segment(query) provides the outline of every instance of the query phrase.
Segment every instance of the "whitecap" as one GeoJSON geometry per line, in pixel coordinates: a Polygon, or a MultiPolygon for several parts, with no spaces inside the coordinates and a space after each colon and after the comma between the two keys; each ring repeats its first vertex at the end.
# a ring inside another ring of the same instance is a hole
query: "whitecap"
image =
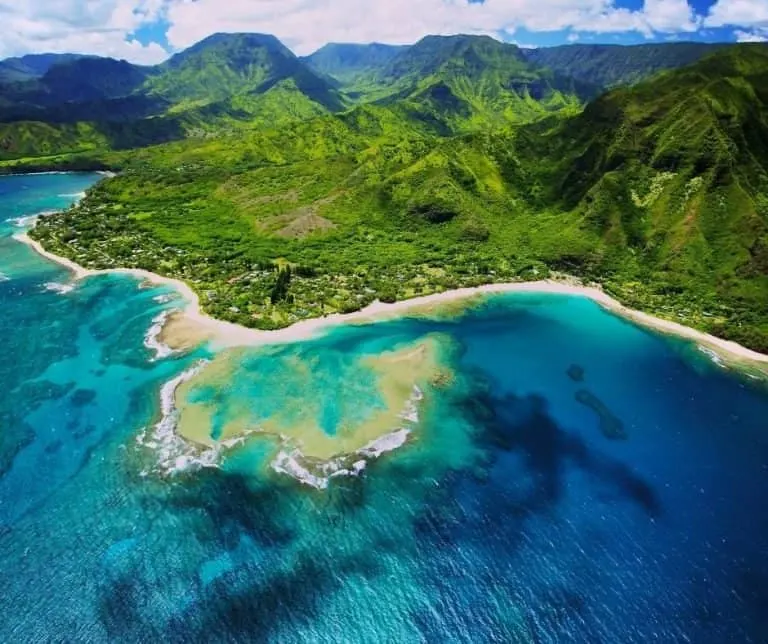
{"type": "Polygon", "coordinates": [[[56,282],[49,282],[44,285],[45,290],[57,293],[61,295],[65,295],[69,293],[74,290],[75,286],[74,284],[64,284],[56,282]]]}
{"type": "Polygon", "coordinates": [[[160,392],[161,410],[161,418],[159,422],[149,429],[142,432],[137,436],[136,441],[139,445],[156,452],[158,461],[156,469],[159,473],[169,475],[188,469],[192,466],[203,467],[215,466],[217,460],[217,455],[211,454],[212,450],[199,448],[180,437],[176,432],[176,428],[178,420],[178,411],[175,405],[175,394],[178,387],[196,376],[208,361],[199,361],[194,366],[163,385],[160,392]]]}
{"type": "Polygon", "coordinates": [[[722,358],[714,351],[704,346],[698,345],[699,350],[710,358],[712,362],[713,362],[720,367],[726,368],[726,365],[722,358]]]}
{"type": "Polygon", "coordinates": [[[400,448],[407,442],[413,426],[419,421],[418,403],[424,399],[424,394],[418,387],[414,386],[413,392],[400,414],[400,418],[406,421],[406,426],[400,427],[372,441],[352,454],[346,454],[324,461],[307,457],[298,448],[291,446],[288,440],[284,438],[284,445],[270,465],[274,471],[290,476],[303,484],[322,490],[328,487],[330,479],[345,476],[359,476],[365,469],[369,461],[377,459],[382,455],[400,448]]]}
{"type": "Polygon", "coordinates": [[[4,282],[9,281],[12,279],[10,277],[1,271],[0,272],[0,282],[4,282]]]}
{"type": "Polygon", "coordinates": [[[300,462],[303,456],[298,449],[289,451],[281,450],[271,464],[272,469],[276,472],[286,474],[303,483],[317,489],[327,489],[329,477],[320,476],[311,472],[308,468],[300,462]]]}
{"type": "Polygon", "coordinates": [[[244,443],[255,430],[249,430],[239,437],[220,442],[210,447],[204,447],[186,440],[177,433],[179,412],[175,404],[175,395],[179,386],[195,377],[210,362],[201,359],[194,365],[163,385],[160,392],[161,410],[161,417],[158,423],[137,435],[136,442],[140,447],[154,451],[157,460],[156,467],[140,471],[142,478],[154,472],[163,476],[172,476],[184,472],[198,470],[204,468],[218,468],[225,451],[244,443]]]}
{"type": "Polygon", "coordinates": [[[10,219],[7,221],[16,227],[25,228],[33,226],[40,214],[34,214],[36,215],[23,216],[15,218],[10,219]]]}
{"type": "Polygon", "coordinates": [[[159,360],[168,357],[174,353],[173,349],[161,342],[159,338],[162,332],[165,323],[171,313],[170,309],[161,313],[152,320],[152,325],[145,334],[144,341],[144,346],[155,354],[153,360],[159,360]]]}
{"type": "Polygon", "coordinates": [[[370,458],[377,458],[383,454],[394,450],[405,444],[411,431],[405,428],[400,429],[380,437],[367,445],[357,452],[361,455],[370,458]]]}
{"type": "Polygon", "coordinates": [[[415,424],[419,422],[418,405],[424,398],[424,394],[418,386],[414,385],[413,392],[400,414],[400,418],[401,418],[415,424]]]}
{"type": "Polygon", "coordinates": [[[16,227],[27,229],[33,227],[39,218],[58,214],[61,210],[44,210],[31,215],[27,215],[9,219],[7,221],[16,227]]]}

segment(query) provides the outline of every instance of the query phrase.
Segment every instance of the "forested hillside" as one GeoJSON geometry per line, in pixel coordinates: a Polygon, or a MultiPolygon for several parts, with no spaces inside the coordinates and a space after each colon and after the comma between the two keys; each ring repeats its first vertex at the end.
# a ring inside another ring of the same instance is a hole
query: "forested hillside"
{"type": "Polygon", "coordinates": [[[690,65],[605,94],[583,105],[591,87],[532,63],[520,49],[480,37],[430,37],[414,46],[391,51],[345,86],[331,69],[308,71],[341,106],[310,98],[294,74],[305,65],[269,40],[257,53],[225,38],[198,50],[148,79],[159,95],[196,104],[163,119],[183,118],[178,141],[124,153],[111,152],[65,157],[107,164],[122,171],[118,177],[101,182],[73,212],[43,220],[34,233],[49,247],[90,267],[135,266],[186,279],[201,293],[204,306],[215,316],[267,329],[325,313],[354,310],[377,298],[391,300],[465,285],[542,277],[558,270],[600,282],[625,303],[768,350],[768,181],[768,54],[764,45],[732,46],[690,65]],[[221,75],[212,101],[202,106],[195,74],[184,70],[171,84],[173,65],[187,71],[224,60],[234,76],[221,75]],[[262,102],[272,95],[276,121],[259,120],[258,111],[245,102],[235,115],[239,87],[263,89],[262,102]],[[317,111],[304,110],[299,95],[311,100],[317,111]],[[290,100],[297,105],[295,116],[284,116],[290,100]],[[200,134],[184,132],[194,122],[200,134]]]}
{"type": "Polygon", "coordinates": [[[698,62],[702,58],[730,45],[722,43],[659,43],[629,46],[609,45],[582,45],[578,44],[536,49],[524,50],[528,60],[539,65],[549,68],[558,73],[578,80],[602,91],[624,85],[631,85],[646,79],[659,72],[678,68],[698,62]]]}
{"type": "Polygon", "coordinates": [[[65,155],[91,150],[116,150],[187,137],[228,135],[233,129],[256,129],[341,111],[362,103],[399,103],[399,108],[439,135],[528,122],[552,113],[572,113],[609,86],[640,80],[662,69],[678,67],[698,59],[713,47],[695,44],[676,44],[633,47],[569,47],[528,51],[484,37],[428,37],[412,46],[331,44],[301,60],[273,36],[257,34],[215,34],[155,67],[139,67],[123,61],[88,56],[42,54],[0,61],[0,123],[5,136],[0,141],[0,159],[65,155]],[[146,123],[161,118],[163,127],[146,123]]]}
{"type": "Polygon", "coordinates": [[[330,43],[311,55],[301,59],[313,70],[342,84],[349,84],[372,77],[395,57],[409,47],[405,46],[395,46],[375,43],[371,44],[344,44],[330,43]]]}
{"type": "Polygon", "coordinates": [[[619,276],[615,290],[627,301],[640,305],[649,300],[659,309],[676,297],[707,313],[698,323],[751,345],[766,348],[768,309],[768,46],[747,44],[715,54],[694,66],[665,74],[628,89],[616,89],[588,105],[581,115],[564,122],[542,136],[541,127],[522,131],[518,142],[519,160],[525,167],[538,167],[537,179],[545,188],[545,202],[577,213],[602,238],[601,250],[590,258],[603,272],[619,276]]]}

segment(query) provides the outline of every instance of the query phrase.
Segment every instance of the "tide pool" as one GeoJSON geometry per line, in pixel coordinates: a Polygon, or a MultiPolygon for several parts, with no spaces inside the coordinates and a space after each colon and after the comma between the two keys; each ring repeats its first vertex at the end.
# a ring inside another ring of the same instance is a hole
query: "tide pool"
{"type": "Polygon", "coordinates": [[[495,296],[449,319],[411,318],[335,329],[322,338],[294,345],[155,358],[144,339],[159,314],[178,305],[167,288],[146,288],[127,276],[99,276],[72,285],[69,274],[11,238],[29,215],[69,205],[98,175],[0,177],[0,325],[5,339],[0,384],[0,641],[547,642],[763,642],[768,640],[768,395],[765,385],[719,368],[694,346],[645,331],[578,297],[523,295],[495,296]],[[202,369],[178,390],[198,447],[174,436],[171,447],[156,439],[163,386],[194,368],[202,369]],[[274,464],[286,450],[298,450],[315,475],[341,454],[345,472],[317,490],[274,464]],[[404,430],[395,449],[367,449],[376,436],[404,430]],[[162,462],[188,464],[195,449],[213,453],[203,466],[163,468],[162,462]]]}

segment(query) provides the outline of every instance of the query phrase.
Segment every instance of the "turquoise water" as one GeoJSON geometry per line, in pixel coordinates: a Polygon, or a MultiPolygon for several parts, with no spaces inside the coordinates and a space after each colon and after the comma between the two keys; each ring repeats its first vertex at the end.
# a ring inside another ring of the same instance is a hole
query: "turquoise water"
{"type": "Polygon", "coordinates": [[[334,478],[320,491],[270,468],[275,446],[257,437],[224,453],[216,468],[190,468],[170,476],[158,471],[158,450],[146,444],[158,417],[160,388],[206,355],[154,359],[143,340],[156,315],[171,305],[164,289],[144,287],[124,276],[91,277],[68,292],[69,274],[12,239],[18,217],[65,206],[97,176],[50,175],[0,178],[0,315],[5,353],[0,368],[0,606],[0,641],[549,642],[768,642],[768,395],[763,385],[721,370],[693,347],[645,332],[576,297],[500,296],[452,321],[413,319],[343,329],[299,346],[247,352],[235,387],[195,394],[221,397],[223,414],[241,390],[265,407],[306,395],[318,406],[319,424],[331,437],[350,408],[350,395],[373,401],[366,379],[348,364],[357,356],[404,346],[426,337],[443,337],[451,383],[427,392],[407,444],[368,462],[361,475],[334,478]],[[295,368],[308,370],[311,393],[296,387],[295,368]],[[341,366],[350,370],[349,383],[337,376],[341,366]],[[261,386],[253,374],[269,374],[261,386]]]}

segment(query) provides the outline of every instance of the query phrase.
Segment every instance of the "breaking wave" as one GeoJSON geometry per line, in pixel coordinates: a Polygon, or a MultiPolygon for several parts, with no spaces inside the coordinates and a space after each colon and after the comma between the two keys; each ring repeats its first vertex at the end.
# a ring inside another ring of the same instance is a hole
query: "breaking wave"
{"type": "Polygon", "coordinates": [[[369,462],[388,452],[394,451],[406,443],[415,425],[419,422],[418,405],[424,396],[418,386],[414,386],[413,392],[400,414],[400,418],[405,422],[403,426],[372,441],[354,453],[341,455],[329,460],[321,460],[305,456],[300,449],[291,446],[288,440],[270,465],[275,472],[290,476],[301,483],[319,490],[327,489],[331,478],[346,476],[358,476],[364,471],[369,462]]]}

